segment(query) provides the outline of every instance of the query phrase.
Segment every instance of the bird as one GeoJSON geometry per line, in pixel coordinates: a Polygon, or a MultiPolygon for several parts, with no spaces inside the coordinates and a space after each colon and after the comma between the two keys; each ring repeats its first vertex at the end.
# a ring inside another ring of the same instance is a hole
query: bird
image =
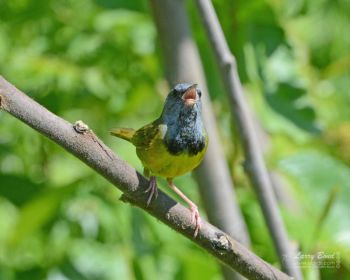
{"type": "Polygon", "coordinates": [[[110,131],[111,135],[121,138],[130,142],[136,147],[136,154],[141,161],[144,168],[144,175],[150,179],[149,186],[146,191],[149,194],[147,202],[148,207],[153,199],[157,199],[158,191],[156,179],[157,176],[166,178],[168,186],[184,200],[188,205],[191,212],[191,223],[195,224],[194,237],[196,237],[201,227],[201,220],[197,205],[186,196],[173,182],[174,178],[191,171],[201,163],[208,147],[208,137],[202,119],[202,108],[201,99],[202,93],[197,84],[189,83],[179,83],[174,86],[168,94],[164,104],[162,112],[159,118],[137,130],[130,128],[115,128],[110,131]]]}

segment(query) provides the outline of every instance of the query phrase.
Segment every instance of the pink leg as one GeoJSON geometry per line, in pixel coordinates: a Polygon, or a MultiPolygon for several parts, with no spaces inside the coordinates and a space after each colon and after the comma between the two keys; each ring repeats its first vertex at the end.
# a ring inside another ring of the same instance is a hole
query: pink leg
{"type": "Polygon", "coordinates": [[[168,178],[167,180],[169,187],[173,190],[189,205],[192,216],[191,222],[194,223],[195,223],[195,228],[194,237],[196,237],[201,227],[201,217],[200,219],[198,208],[195,203],[194,203],[183,193],[175,186],[171,179],[168,178]]]}
{"type": "Polygon", "coordinates": [[[150,177],[150,182],[149,186],[145,192],[146,193],[150,193],[147,201],[147,205],[148,207],[153,197],[156,199],[158,196],[158,191],[156,179],[155,175],[150,177]]]}

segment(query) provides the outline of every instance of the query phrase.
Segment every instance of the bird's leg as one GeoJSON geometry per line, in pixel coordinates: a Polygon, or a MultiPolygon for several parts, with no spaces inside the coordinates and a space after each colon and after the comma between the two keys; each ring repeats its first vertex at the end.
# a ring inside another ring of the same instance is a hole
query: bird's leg
{"type": "Polygon", "coordinates": [[[199,213],[198,208],[195,203],[194,203],[180,190],[175,186],[172,180],[168,178],[167,180],[169,187],[173,190],[189,205],[191,213],[192,219],[191,218],[191,223],[195,223],[195,226],[194,237],[196,237],[198,233],[201,228],[201,219],[199,213]]]}
{"type": "Polygon", "coordinates": [[[155,175],[150,177],[150,182],[149,186],[146,190],[145,193],[148,193],[149,191],[149,196],[147,202],[147,207],[148,207],[153,197],[156,199],[158,196],[158,191],[156,179],[155,175]]]}

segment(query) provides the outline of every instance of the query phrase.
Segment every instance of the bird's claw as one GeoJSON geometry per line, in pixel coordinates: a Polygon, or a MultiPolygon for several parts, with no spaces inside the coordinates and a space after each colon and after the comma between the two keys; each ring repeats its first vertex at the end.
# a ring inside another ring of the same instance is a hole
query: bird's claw
{"type": "Polygon", "coordinates": [[[198,235],[199,231],[201,228],[201,220],[198,209],[196,205],[192,205],[190,206],[191,216],[191,224],[195,224],[194,238],[195,237],[198,235]]]}
{"type": "Polygon", "coordinates": [[[147,207],[149,206],[151,202],[153,197],[156,199],[158,196],[158,190],[157,186],[156,179],[155,177],[151,177],[149,186],[145,191],[145,193],[148,193],[149,191],[149,196],[147,200],[147,207]]]}

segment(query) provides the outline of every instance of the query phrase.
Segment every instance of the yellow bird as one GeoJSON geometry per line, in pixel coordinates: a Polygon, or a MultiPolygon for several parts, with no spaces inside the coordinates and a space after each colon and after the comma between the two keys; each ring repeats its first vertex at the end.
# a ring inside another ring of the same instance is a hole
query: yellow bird
{"type": "Polygon", "coordinates": [[[192,223],[196,222],[194,236],[198,234],[201,224],[198,207],[177,188],[173,182],[174,178],[190,171],[199,165],[203,158],[207,148],[208,142],[208,138],[203,123],[201,115],[201,93],[196,84],[190,84],[185,83],[178,84],[171,90],[166,99],[163,110],[160,117],[151,123],[137,130],[129,128],[121,128],[113,129],[110,134],[131,142],[136,148],[136,152],[144,167],[144,175],[150,178],[150,185],[147,191],[149,194],[147,205],[151,203],[153,197],[157,198],[158,192],[155,176],[165,177],[170,188],[176,192],[189,206],[192,214],[192,223]]]}

